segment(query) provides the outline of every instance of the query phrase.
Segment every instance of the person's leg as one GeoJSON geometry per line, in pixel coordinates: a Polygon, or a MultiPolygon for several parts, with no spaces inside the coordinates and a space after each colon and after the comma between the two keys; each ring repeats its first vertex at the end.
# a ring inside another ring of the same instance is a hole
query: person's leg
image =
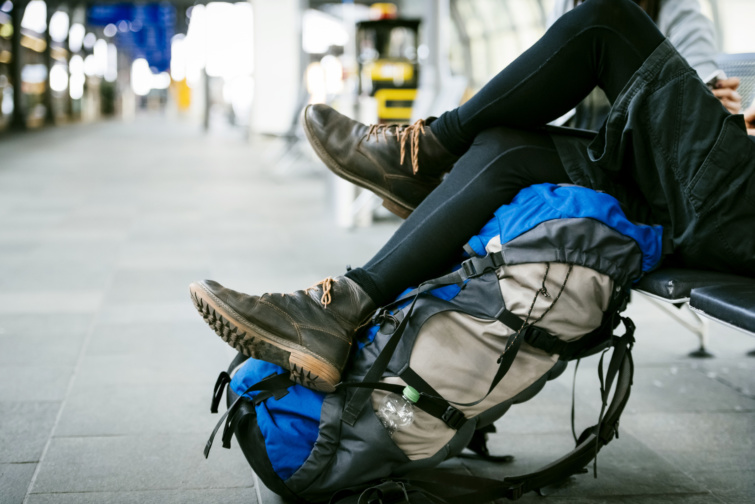
{"type": "MultiPolygon", "coordinates": [[[[414,283],[450,264],[465,241],[473,235],[497,207],[508,202],[519,189],[538,182],[560,182],[569,181],[549,137],[527,138],[528,134],[498,131],[477,135],[491,124],[518,126],[540,124],[575,105],[588,91],[589,81],[606,86],[610,98],[630,78],[629,67],[608,60],[634,57],[635,70],[663,38],[648,18],[628,0],[589,0],[564,21],[556,24],[535,47],[505,70],[494,80],[503,97],[479,101],[436,122],[448,126],[447,139],[438,138],[434,145],[440,153],[435,159],[448,160],[454,157],[443,153],[445,140],[462,146],[479,136],[479,149],[471,149],[443,184],[418,206],[418,211],[366,266],[334,281],[325,281],[314,290],[302,290],[289,295],[250,296],[229,290],[211,281],[191,285],[193,301],[203,317],[223,339],[239,350],[290,369],[294,379],[307,386],[330,391],[340,378],[356,330],[376,304],[389,299],[408,283],[414,283]],[[574,77],[581,85],[565,86],[565,81],[574,77]],[[635,36],[613,27],[623,23],[635,36]],[[410,276],[402,275],[416,265],[410,276]]],[[[308,136],[324,134],[318,155],[333,160],[337,150],[353,162],[352,151],[365,144],[367,150],[360,153],[369,162],[381,157],[376,135],[371,145],[368,130],[343,121],[340,125],[344,138],[329,130],[326,120],[307,132],[308,136]]],[[[421,126],[405,135],[422,161],[420,134],[428,134],[421,126]]],[[[449,168],[440,161],[432,170],[441,173],[449,168]]],[[[394,175],[383,170],[385,178],[394,175]]]]}
{"type": "Polygon", "coordinates": [[[462,247],[484,224],[498,207],[512,199],[520,189],[540,182],[565,183],[571,182],[562,165],[551,137],[546,133],[503,128],[492,128],[479,134],[471,146],[444,180],[409,217],[385,245],[365,266],[347,272],[346,276],[362,286],[377,305],[387,304],[404,289],[439,274],[457,259],[462,247]]]}
{"type": "Polygon", "coordinates": [[[596,86],[602,87],[612,104],[631,77],[664,38],[650,18],[633,2],[626,0],[588,0],[557,20],[541,39],[493,78],[465,104],[442,115],[430,127],[444,146],[457,155],[463,153],[481,131],[495,126],[532,127],[543,125],[559,117],[575,106],[596,86]]]}
{"type": "Polygon", "coordinates": [[[557,21],[537,43],[504,69],[464,105],[446,113],[429,124],[419,122],[407,128],[383,128],[380,132],[340,114],[323,104],[307,107],[304,116],[304,128],[315,151],[330,169],[340,176],[372,191],[385,199],[385,206],[404,218],[413,211],[466,150],[479,132],[498,125],[519,128],[542,126],[577,105],[596,85],[603,88],[611,100],[615,99],[633,74],[664,38],[650,18],[631,0],[588,0],[557,21]]]}

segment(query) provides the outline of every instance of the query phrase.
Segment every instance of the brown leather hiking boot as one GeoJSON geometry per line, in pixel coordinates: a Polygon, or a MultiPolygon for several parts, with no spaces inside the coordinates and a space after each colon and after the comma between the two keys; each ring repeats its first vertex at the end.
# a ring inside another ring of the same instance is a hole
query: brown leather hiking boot
{"type": "Polygon", "coordinates": [[[326,392],[334,391],[349,356],[353,337],[359,328],[366,323],[376,307],[368,295],[353,281],[345,277],[327,278],[312,287],[289,294],[264,294],[260,296],[251,296],[228,289],[210,279],[190,284],[190,293],[195,306],[205,320],[223,340],[245,355],[276,364],[290,371],[292,380],[306,387],[326,392]]]}
{"type": "Polygon", "coordinates": [[[440,182],[443,174],[451,169],[458,157],[450,153],[439,141],[425,122],[421,119],[411,125],[365,125],[340,114],[327,105],[317,104],[307,106],[303,115],[303,125],[306,135],[317,154],[334,174],[372,191],[384,199],[383,205],[398,216],[406,218],[440,182]]]}

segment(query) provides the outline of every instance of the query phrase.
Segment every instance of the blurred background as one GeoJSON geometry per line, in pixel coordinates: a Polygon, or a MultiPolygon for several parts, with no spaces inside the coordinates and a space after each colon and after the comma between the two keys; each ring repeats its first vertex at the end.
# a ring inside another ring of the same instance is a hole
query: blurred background
{"type": "MultiPolygon", "coordinates": [[[[0,504],[274,503],[261,494],[240,451],[215,448],[208,462],[201,452],[218,418],[207,412],[213,383],[235,354],[198,316],[188,297],[189,283],[206,277],[248,294],[294,291],[369,260],[401,224],[375,196],[333,176],[313,153],[298,123],[307,103],[323,102],[367,123],[405,123],[456,107],[543,34],[556,0],[406,0],[398,2],[291,0],[130,2],[66,0],[0,0],[0,504]]],[[[659,308],[637,295],[628,310],[638,326],[635,385],[620,440],[601,453],[601,478],[577,478],[554,502],[745,503],[755,496],[755,363],[752,336],[711,322],[708,349],[715,359],[697,360],[686,356],[706,334],[677,323],[659,308]]],[[[567,372],[538,398],[503,417],[494,446],[497,454],[516,453],[508,474],[524,473],[572,448],[569,419],[572,373],[567,372]]],[[[719,55],[755,53],[755,0],[700,0],[702,12],[714,23],[719,55]]],[[[600,410],[595,360],[579,368],[577,424],[592,425],[600,410]]],[[[750,84],[740,86],[744,104],[752,100],[755,54],[749,60],[750,84]]],[[[541,501],[532,493],[521,502],[541,501]]]]}
{"type": "MultiPolygon", "coordinates": [[[[553,0],[418,0],[390,3],[293,0],[201,3],[187,0],[147,3],[66,1],[62,0],[3,0],[0,6],[0,131],[99,119],[110,116],[129,117],[141,112],[158,110],[211,127],[214,120],[259,133],[286,133],[296,110],[305,102],[355,101],[374,116],[386,101],[399,96],[409,105],[417,97],[415,116],[443,109],[438,102],[456,104],[534,42],[544,31],[553,0]],[[276,120],[270,119],[266,105],[275,109],[276,120]],[[411,93],[379,92],[383,90],[407,89],[411,93]]],[[[755,14],[755,3],[747,0],[701,0],[703,12],[715,23],[719,48],[722,53],[750,52],[755,45],[748,27],[755,14]]],[[[386,119],[402,119],[402,111],[392,111],[386,119]]]]}
{"type": "MultiPolygon", "coordinates": [[[[366,123],[407,121],[440,113],[463,102],[499,70],[540,37],[546,27],[555,0],[419,0],[379,3],[360,1],[331,2],[319,0],[250,0],[246,2],[198,2],[188,0],[142,3],[59,0],[0,0],[0,142],[7,132],[115,119],[130,120],[142,115],[160,115],[170,123],[192,123],[205,130],[232,129],[247,143],[260,135],[281,139],[280,158],[273,161],[281,171],[311,159],[307,148],[302,149],[298,118],[306,103],[324,102],[366,123]]],[[[755,17],[755,3],[751,0],[701,0],[702,12],[714,22],[719,53],[745,53],[755,51],[750,24],[755,17]]],[[[336,185],[334,201],[338,223],[344,226],[369,223],[375,203],[366,195],[359,201],[353,188],[336,185]]]]}
{"type": "MultiPolygon", "coordinates": [[[[295,117],[304,103],[326,102],[359,109],[368,120],[398,120],[440,112],[459,103],[542,35],[554,0],[432,0],[383,3],[345,1],[341,3],[299,0],[197,3],[190,0],[149,3],[3,0],[0,10],[0,131],[115,117],[129,118],[138,113],[158,111],[211,127],[224,123],[256,133],[288,134],[295,117]]],[[[755,3],[747,0],[701,0],[702,10],[715,24],[721,53],[749,52],[755,46],[748,25],[755,15],[755,3]]]]}

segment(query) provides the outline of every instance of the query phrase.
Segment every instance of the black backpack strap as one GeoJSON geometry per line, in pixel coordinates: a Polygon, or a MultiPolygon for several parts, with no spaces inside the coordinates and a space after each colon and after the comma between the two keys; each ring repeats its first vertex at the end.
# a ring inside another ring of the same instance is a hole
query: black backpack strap
{"type": "MultiPolygon", "coordinates": [[[[419,390],[420,396],[414,405],[432,416],[441,420],[453,429],[457,430],[461,428],[468,420],[461,411],[451,405],[448,401],[437,395],[433,395],[419,390]]],[[[381,390],[401,395],[405,387],[404,385],[384,383],[382,382],[366,382],[343,382],[338,385],[339,388],[355,388],[359,390],[367,390],[368,394],[371,394],[373,390],[381,390]]]]}
{"type": "Polygon", "coordinates": [[[219,375],[216,381],[214,388],[210,411],[214,414],[218,412],[218,408],[224,392],[226,387],[233,380],[227,371],[222,371],[219,375]]]}
{"type": "Polygon", "coordinates": [[[290,378],[290,373],[286,372],[279,374],[274,374],[250,386],[241,394],[221,417],[218,422],[206,444],[204,451],[205,458],[207,458],[217,433],[222,425],[226,425],[224,427],[222,438],[224,448],[230,448],[230,442],[236,419],[235,418],[236,414],[239,409],[242,399],[251,400],[245,395],[253,391],[257,391],[261,392],[253,399],[255,405],[271,397],[281,397],[285,395],[287,389],[295,384],[290,378]]]}
{"type": "Polygon", "coordinates": [[[631,320],[623,318],[627,333],[620,337],[614,337],[613,343],[614,351],[605,377],[601,377],[601,382],[605,384],[601,391],[605,402],[610,392],[611,384],[616,383],[614,394],[598,424],[585,430],[579,438],[575,449],[552,463],[536,471],[527,474],[505,478],[501,480],[436,471],[411,475],[405,479],[414,486],[424,486],[434,493],[443,495],[447,504],[475,504],[487,502],[502,498],[516,500],[524,494],[562,481],[570,476],[581,472],[596,456],[599,450],[617,436],[620,417],[628,401],[633,378],[634,367],[631,352],[634,341],[634,325],[631,320]]]}
{"type": "Polygon", "coordinates": [[[563,341],[540,328],[534,327],[532,331],[525,335],[524,341],[530,345],[551,354],[558,354],[560,360],[568,361],[578,359],[595,354],[610,347],[612,342],[612,333],[621,318],[618,313],[625,307],[629,290],[621,288],[614,295],[606,311],[599,327],[587,334],[574,341],[563,341]]]}
{"type": "Polygon", "coordinates": [[[468,279],[478,277],[488,272],[493,271],[504,265],[504,257],[502,252],[495,252],[482,256],[474,256],[460,263],[460,268],[452,272],[424,282],[414,289],[408,292],[399,298],[384,306],[376,312],[373,321],[378,320],[382,313],[394,308],[403,302],[415,298],[420,295],[436,288],[454,284],[461,285],[468,279]]]}
{"type": "Polygon", "coordinates": [[[231,375],[237,367],[246,361],[250,357],[243,355],[240,351],[232,361],[227,371],[222,371],[219,375],[214,388],[211,404],[211,413],[218,413],[218,407],[226,387],[233,380],[231,375]]]}
{"type": "MultiPolygon", "coordinates": [[[[420,295],[438,287],[459,283],[463,283],[466,278],[464,271],[460,269],[452,273],[424,282],[408,294],[377,311],[372,321],[380,320],[386,311],[408,299],[412,299],[411,303],[384,347],[380,352],[363,379],[365,383],[378,383],[386,370],[410,319],[420,295]]],[[[367,387],[357,389],[347,401],[342,416],[342,421],[351,426],[355,424],[371,395],[371,390],[367,387]]]]}
{"type": "MultiPolygon", "coordinates": [[[[417,301],[421,294],[440,286],[448,285],[494,271],[504,263],[501,251],[481,257],[473,257],[463,262],[462,267],[454,272],[423,283],[413,291],[414,297],[405,315],[365,376],[364,381],[368,383],[377,383],[384,373],[410,319],[417,301]]],[[[474,406],[485,400],[500,382],[512,365],[526,333],[536,329],[534,325],[548,313],[561,297],[574,265],[569,263],[569,268],[560,290],[550,305],[536,320],[529,322],[529,314],[524,322],[504,308],[498,316],[501,321],[516,331],[507,341],[504,351],[497,360],[499,367],[486,394],[481,398],[473,402],[463,403],[448,401],[450,405],[466,407],[474,406]]],[[[346,403],[341,420],[351,426],[355,424],[369,398],[371,391],[365,387],[356,391],[346,403]]],[[[448,410],[444,419],[448,425],[456,424],[460,427],[466,419],[459,409],[448,410]]],[[[530,308],[530,314],[539,294],[550,296],[544,288],[550,265],[546,262],[547,266],[543,282],[543,288],[536,293],[530,308]]],[[[386,309],[377,311],[376,318],[386,309]]]]}
{"type": "Polygon", "coordinates": [[[392,480],[383,480],[381,481],[341,490],[335,493],[328,502],[328,504],[446,504],[445,500],[419,485],[414,485],[406,481],[392,480]]]}

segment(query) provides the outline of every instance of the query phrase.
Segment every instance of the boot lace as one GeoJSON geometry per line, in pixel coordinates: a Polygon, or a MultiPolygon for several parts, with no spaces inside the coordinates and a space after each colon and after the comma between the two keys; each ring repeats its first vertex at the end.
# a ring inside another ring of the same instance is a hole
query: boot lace
{"type": "Polygon", "coordinates": [[[419,140],[420,134],[424,135],[425,123],[424,119],[419,119],[411,125],[387,124],[375,124],[371,125],[366,138],[368,141],[373,135],[377,142],[382,135],[384,140],[388,141],[388,132],[392,131],[400,145],[400,164],[403,164],[405,158],[407,142],[411,139],[410,148],[410,156],[412,164],[412,172],[416,175],[419,170],[419,140]]]}
{"type": "Polygon", "coordinates": [[[322,304],[323,308],[327,308],[327,306],[332,302],[331,294],[331,290],[334,279],[332,277],[328,277],[305,289],[305,293],[308,294],[312,289],[316,289],[322,285],[323,293],[320,299],[320,303],[322,304]]]}

